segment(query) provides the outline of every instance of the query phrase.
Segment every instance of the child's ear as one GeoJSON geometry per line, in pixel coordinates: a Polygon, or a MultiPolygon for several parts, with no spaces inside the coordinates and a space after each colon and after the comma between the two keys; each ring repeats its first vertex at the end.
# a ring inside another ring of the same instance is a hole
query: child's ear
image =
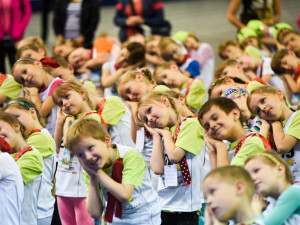
{"type": "Polygon", "coordinates": [[[281,101],[283,99],[284,95],[282,91],[278,89],[276,89],[275,93],[280,99],[281,101]]]}
{"type": "Polygon", "coordinates": [[[171,63],[170,68],[172,70],[178,71],[178,65],[177,67],[176,63],[171,63]]]}
{"type": "Polygon", "coordinates": [[[45,50],[42,48],[38,48],[38,53],[44,56],[45,56],[45,50]]]}
{"type": "Polygon", "coordinates": [[[185,104],[185,97],[183,95],[179,95],[179,98],[178,98],[181,103],[181,104],[185,104]]]}
{"type": "Polygon", "coordinates": [[[144,80],[144,78],[142,74],[142,73],[138,72],[136,75],[136,79],[141,82],[145,81],[144,80]]]}
{"type": "Polygon", "coordinates": [[[42,68],[42,64],[39,60],[35,60],[34,63],[34,65],[37,65],[38,67],[42,68]]]}
{"type": "Polygon", "coordinates": [[[169,99],[165,96],[161,96],[161,99],[162,103],[168,106],[170,105],[169,99]]]}
{"type": "Polygon", "coordinates": [[[111,139],[110,135],[106,134],[105,137],[105,143],[107,148],[110,148],[112,145],[111,139]]]}
{"type": "Polygon", "coordinates": [[[73,75],[74,73],[74,68],[72,64],[68,63],[68,68],[73,75]]]}
{"type": "Polygon", "coordinates": [[[37,118],[37,114],[35,109],[34,108],[30,108],[29,111],[33,119],[36,119],[37,118]]]}
{"type": "Polygon", "coordinates": [[[12,125],[14,126],[12,126],[15,132],[18,133],[20,132],[20,126],[17,122],[12,125]]]}
{"type": "Polygon", "coordinates": [[[291,56],[296,57],[295,53],[292,51],[288,51],[288,54],[291,56]]]}
{"type": "Polygon", "coordinates": [[[233,115],[233,117],[235,121],[239,120],[240,116],[240,110],[236,108],[233,108],[235,109],[231,109],[233,110],[231,111],[233,115]]]}
{"type": "Polygon", "coordinates": [[[276,165],[279,177],[280,176],[285,176],[285,169],[286,169],[284,165],[280,163],[281,164],[276,165]]]}
{"type": "Polygon", "coordinates": [[[245,193],[246,187],[245,182],[242,180],[238,180],[235,182],[236,194],[237,196],[241,196],[245,193]]]}

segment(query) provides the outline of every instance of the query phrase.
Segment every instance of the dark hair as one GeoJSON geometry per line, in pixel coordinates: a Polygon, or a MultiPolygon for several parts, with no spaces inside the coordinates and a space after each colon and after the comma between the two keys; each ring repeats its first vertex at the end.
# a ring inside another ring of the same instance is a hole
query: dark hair
{"type": "Polygon", "coordinates": [[[26,134],[26,130],[24,126],[17,118],[10,114],[2,111],[0,111],[0,120],[1,120],[9,124],[11,125],[9,126],[15,126],[13,125],[18,124],[20,127],[20,131],[25,141],[27,138],[26,134]]]}
{"type": "Polygon", "coordinates": [[[145,61],[146,61],[145,57],[146,51],[145,46],[141,44],[136,42],[132,42],[127,45],[126,48],[129,52],[130,53],[128,59],[128,63],[129,65],[133,65],[139,62],[141,62],[141,65],[138,67],[144,67],[145,65],[145,61]]]}
{"type": "Polygon", "coordinates": [[[277,52],[276,53],[272,58],[271,65],[272,70],[277,74],[280,75],[280,74],[284,74],[286,72],[284,68],[281,67],[281,61],[285,56],[289,54],[289,51],[287,49],[283,49],[277,52]]]}

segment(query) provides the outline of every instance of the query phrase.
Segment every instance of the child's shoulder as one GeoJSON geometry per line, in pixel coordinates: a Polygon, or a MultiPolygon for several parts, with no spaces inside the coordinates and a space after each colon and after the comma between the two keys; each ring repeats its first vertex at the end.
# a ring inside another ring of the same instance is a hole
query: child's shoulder
{"type": "Polygon", "coordinates": [[[121,118],[125,113],[126,111],[126,107],[123,101],[119,97],[115,96],[113,96],[106,98],[106,101],[105,101],[103,110],[101,114],[105,122],[106,123],[110,125],[117,125],[119,122],[121,118]]]}

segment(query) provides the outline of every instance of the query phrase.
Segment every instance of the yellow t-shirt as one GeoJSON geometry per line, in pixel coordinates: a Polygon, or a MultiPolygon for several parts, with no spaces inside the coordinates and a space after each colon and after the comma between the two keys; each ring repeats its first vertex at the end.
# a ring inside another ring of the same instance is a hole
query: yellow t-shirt
{"type": "Polygon", "coordinates": [[[0,87],[0,94],[1,94],[11,99],[16,98],[19,96],[22,89],[22,86],[18,83],[15,80],[13,76],[7,75],[9,76],[5,79],[0,87]]]}

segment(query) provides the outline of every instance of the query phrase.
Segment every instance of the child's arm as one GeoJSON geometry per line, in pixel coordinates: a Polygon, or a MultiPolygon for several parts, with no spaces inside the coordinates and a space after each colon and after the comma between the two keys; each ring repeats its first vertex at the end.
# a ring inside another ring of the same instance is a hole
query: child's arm
{"type": "Polygon", "coordinates": [[[217,152],[215,148],[210,144],[207,138],[208,135],[206,131],[204,133],[204,139],[206,146],[208,150],[210,165],[211,169],[213,169],[217,168],[217,152]]]}
{"type": "Polygon", "coordinates": [[[63,135],[63,126],[65,122],[66,117],[64,113],[63,114],[62,109],[60,109],[57,114],[56,126],[54,135],[54,139],[56,146],[56,152],[59,153],[62,139],[63,135]]]}
{"type": "Polygon", "coordinates": [[[89,193],[87,198],[86,207],[88,212],[93,218],[97,219],[101,217],[103,209],[103,207],[101,199],[99,195],[99,189],[97,183],[96,177],[94,176],[90,176],[89,189],[89,193]]]}
{"type": "Polygon", "coordinates": [[[263,136],[267,139],[268,139],[268,134],[270,129],[270,125],[266,120],[259,118],[259,119],[262,123],[260,127],[260,129],[259,134],[263,136]]]}
{"type": "Polygon", "coordinates": [[[153,129],[145,125],[145,128],[152,134],[153,138],[153,144],[151,157],[150,162],[150,166],[152,170],[155,174],[160,175],[164,173],[164,167],[165,163],[164,160],[164,156],[162,146],[161,137],[158,132],[155,131],[155,129],[153,129]]]}
{"type": "Polygon", "coordinates": [[[30,100],[35,103],[42,117],[46,117],[51,111],[52,109],[55,105],[53,101],[52,96],[48,96],[45,100],[46,101],[41,102],[41,101],[38,94],[38,88],[34,87],[29,87],[31,88],[26,87],[26,91],[27,89],[29,93],[29,100],[30,100]]]}
{"type": "Polygon", "coordinates": [[[127,101],[125,102],[127,106],[131,112],[131,137],[134,143],[136,143],[136,135],[137,131],[141,128],[140,127],[136,122],[135,116],[137,108],[137,102],[133,102],[127,101]]]}
{"type": "Polygon", "coordinates": [[[267,83],[269,83],[272,76],[271,74],[263,74],[261,78],[261,79],[267,83]]]}
{"type": "Polygon", "coordinates": [[[216,167],[220,167],[229,165],[230,164],[228,159],[227,148],[226,144],[224,142],[214,139],[208,135],[206,135],[206,139],[210,146],[211,145],[215,150],[216,148],[216,167]]]}
{"type": "Polygon", "coordinates": [[[105,68],[102,68],[102,72],[101,83],[104,88],[106,88],[112,86],[122,75],[125,71],[125,69],[123,68],[118,69],[115,73],[112,74],[111,75],[109,70],[105,68]]]}
{"type": "Polygon", "coordinates": [[[288,153],[294,146],[297,143],[298,139],[290,135],[286,134],[283,132],[281,123],[279,121],[275,121],[272,123],[273,135],[274,141],[278,151],[281,153],[288,153]]]}
{"type": "Polygon", "coordinates": [[[294,81],[294,80],[290,74],[284,74],[284,77],[286,81],[292,92],[296,94],[300,94],[300,83],[294,81]]]}
{"type": "Polygon", "coordinates": [[[70,127],[71,127],[75,120],[74,116],[68,115],[65,120],[65,122],[63,128],[63,134],[64,146],[66,146],[66,143],[65,142],[67,138],[67,134],[70,127]]]}

